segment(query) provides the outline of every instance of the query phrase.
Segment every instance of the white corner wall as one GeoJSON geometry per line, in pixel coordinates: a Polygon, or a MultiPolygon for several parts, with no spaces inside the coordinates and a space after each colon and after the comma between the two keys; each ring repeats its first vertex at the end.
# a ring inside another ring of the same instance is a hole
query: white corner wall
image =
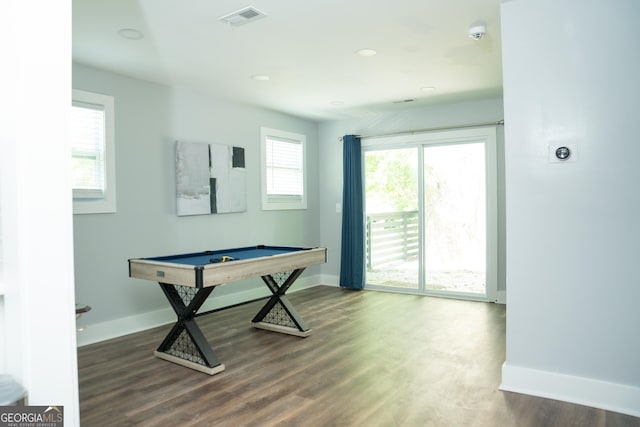
{"type": "Polygon", "coordinates": [[[638,275],[640,230],[640,168],[637,163],[640,158],[640,78],[640,41],[636,28],[640,20],[640,3],[636,0],[588,1],[578,0],[514,0],[502,4],[502,31],[505,121],[507,276],[507,342],[502,389],[558,399],[640,416],[640,341],[638,337],[640,288],[638,275]],[[549,145],[575,145],[575,161],[562,163],[549,161],[549,145]]]}
{"type": "Polygon", "coordinates": [[[56,405],[64,406],[65,426],[79,426],[73,269],[72,211],[69,187],[70,156],[67,141],[69,117],[71,64],[71,2],[53,2],[42,0],[11,0],[0,4],[0,49],[3,61],[0,90],[0,190],[2,245],[2,279],[4,286],[4,303],[0,305],[0,320],[4,333],[0,335],[1,373],[10,374],[28,390],[28,404],[42,406],[56,405]]]}

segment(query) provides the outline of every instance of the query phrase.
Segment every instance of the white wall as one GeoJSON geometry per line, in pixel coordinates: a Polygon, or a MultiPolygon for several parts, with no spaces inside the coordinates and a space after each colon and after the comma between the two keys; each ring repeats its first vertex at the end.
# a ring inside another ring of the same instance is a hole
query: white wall
{"type": "MultiPolygon", "coordinates": [[[[134,79],[78,64],[73,65],[73,88],[115,96],[117,183],[117,214],[74,215],[76,294],[78,302],[91,305],[92,310],[81,319],[89,327],[78,336],[79,343],[83,344],[173,321],[175,317],[157,284],[128,277],[128,259],[260,244],[314,246],[320,245],[318,205],[317,125],[313,122],[266,110],[222,102],[204,95],[134,79]],[[247,213],[176,217],[175,196],[175,143],[176,139],[241,146],[246,149],[247,175],[247,213]],[[296,211],[260,211],[260,190],[259,139],[261,126],[305,134],[307,138],[308,158],[308,209],[296,211]]],[[[259,278],[216,288],[205,308],[217,307],[271,294],[259,278]]],[[[296,287],[319,283],[320,266],[309,268],[296,283],[296,287]]]]}
{"type": "Polygon", "coordinates": [[[640,415],[640,341],[638,337],[640,290],[639,267],[640,215],[639,121],[640,104],[640,41],[636,28],[640,20],[640,3],[636,0],[593,1],[517,0],[502,4],[506,164],[507,258],[507,356],[503,371],[503,389],[539,395],[640,415]],[[578,145],[577,162],[559,164],[548,161],[548,145],[558,143],[578,145]]]}
{"type": "Polygon", "coordinates": [[[3,58],[2,77],[0,81],[0,191],[2,242],[2,277],[5,285],[4,310],[0,315],[4,330],[0,343],[4,359],[2,372],[10,374],[28,390],[28,400],[30,405],[63,405],[66,426],[79,426],[73,278],[72,219],[69,186],[70,155],[67,140],[70,102],[71,2],[55,2],[36,0],[14,0],[0,4],[0,49],[3,58]]]}
{"type": "MultiPolygon", "coordinates": [[[[368,135],[375,135],[429,128],[440,127],[486,122],[493,122],[503,119],[502,99],[497,98],[462,102],[436,104],[419,108],[398,110],[362,118],[322,122],[319,127],[320,203],[321,246],[327,247],[330,254],[334,254],[323,268],[323,283],[337,285],[339,281],[341,232],[341,214],[336,212],[336,203],[342,202],[342,142],[337,139],[347,134],[368,135]]],[[[504,255],[504,199],[503,160],[503,130],[499,127],[497,133],[498,181],[498,239],[499,243],[498,278],[498,290],[505,290],[504,255]]]]}

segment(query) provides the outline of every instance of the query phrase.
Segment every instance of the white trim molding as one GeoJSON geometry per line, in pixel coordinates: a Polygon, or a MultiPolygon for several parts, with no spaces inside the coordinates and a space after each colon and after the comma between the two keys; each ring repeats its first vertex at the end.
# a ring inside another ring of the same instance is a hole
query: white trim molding
{"type": "Polygon", "coordinates": [[[499,388],[500,390],[525,394],[584,405],[634,416],[640,417],[640,388],[623,384],[564,374],[510,365],[505,362],[502,368],[502,383],[499,388]]]}

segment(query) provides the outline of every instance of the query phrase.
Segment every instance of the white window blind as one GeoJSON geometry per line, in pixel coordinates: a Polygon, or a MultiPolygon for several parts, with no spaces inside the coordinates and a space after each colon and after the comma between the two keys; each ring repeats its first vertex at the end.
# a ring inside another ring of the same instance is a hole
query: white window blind
{"type": "Polygon", "coordinates": [[[261,141],[261,160],[262,178],[261,182],[262,202],[262,210],[282,210],[307,209],[306,144],[306,135],[262,127],[260,135],[261,141]]]}
{"type": "Polygon", "coordinates": [[[73,89],[70,116],[71,179],[71,184],[73,192],[73,209],[75,214],[116,213],[115,119],[114,96],[73,89]]]}
{"type": "Polygon", "coordinates": [[[271,137],[267,137],[266,142],[266,164],[267,194],[270,199],[285,198],[294,198],[298,199],[302,198],[304,193],[303,170],[303,153],[301,141],[293,141],[271,137]]]}
{"type": "Polygon", "coordinates": [[[106,183],[105,170],[105,111],[104,106],[74,101],[72,107],[71,141],[72,145],[72,182],[74,198],[100,198],[104,196],[106,183]]]}

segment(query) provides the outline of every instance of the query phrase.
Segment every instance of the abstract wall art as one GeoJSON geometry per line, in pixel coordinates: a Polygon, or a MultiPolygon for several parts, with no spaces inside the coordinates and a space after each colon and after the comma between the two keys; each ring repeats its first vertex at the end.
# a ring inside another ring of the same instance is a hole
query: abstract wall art
{"type": "Polygon", "coordinates": [[[244,148],[219,144],[196,143],[176,141],[176,150],[177,216],[246,212],[246,187],[245,154],[244,148]]]}

